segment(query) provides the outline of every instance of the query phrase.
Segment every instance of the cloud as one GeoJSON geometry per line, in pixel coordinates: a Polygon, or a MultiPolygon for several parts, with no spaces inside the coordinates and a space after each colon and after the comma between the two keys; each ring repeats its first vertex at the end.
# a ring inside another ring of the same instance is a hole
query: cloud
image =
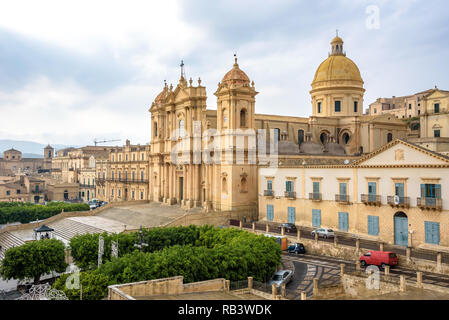
{"type": "Polygon", "coordinates": [[[132,143],[147,143],[150,137],[150,118],[148,108],[163,86],[163,79],[176,85],[179,78],[179,64],[181,59],[185,61],[187,77],[201,78],[208,92],[208,108],[216,109],[215,89],[218,83],[233,64],[233,54],[237,53],[240,66],[256,84],[259,94],[256,99],[256,112],[308,117],[311,113],[310,86],[316,69],[327,56],[336,28],[344,39],[346,53],[359,67],[365,82],[365,107],[379,96],[406,95],[432,87],[449,88],[448,65],[449,5],[443,0],[423,1],[381,0],[324,0],[315,2],[287,0],[245,1],[229,0],[205,1],[201,0],[139,1],[99,0],[95,1],[18,0],[0,3],[0,114],[0,138],[38,139],[46,143],[88,144],[94,139],[131,139],[132,143]],[[372,30],[366,27],[366,8],[371,5],[379,6],[380,28],[372,30]]]}

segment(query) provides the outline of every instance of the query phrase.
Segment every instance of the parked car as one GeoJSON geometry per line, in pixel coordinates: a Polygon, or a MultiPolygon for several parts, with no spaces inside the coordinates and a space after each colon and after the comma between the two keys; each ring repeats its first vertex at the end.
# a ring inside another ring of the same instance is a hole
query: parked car
{"type": "Polygon", "coordinates": [[[304,245],[301,243],[292,243],[287,249],[288,253],[304,254],[306,253],[304,245]]]}
{"type": "Polygon", "coordinates": [[[332,229],[322,228],[318,228],[320,229],[313,230],[311,233],[311,235],[315,237],[315,233],[319,234],[318,235],[318,237],[322,237],[326,239],[329,238],[333,238],[335,235],[333,230],[332,229]]]}
{"type": "Polygon", "coordinates": [[[381,267],[383,270],[387,265],[390,266],[394,266],[398,264],[398,260],[397,256],[394,252],[384,251],[369,251],[363,255],[359,258],[361,265],[361,266],[374,265],[381,267]]]}
{"type": "Polygon", "coordinates": [[[296,233],[297,231],[297,229],[295,225],[291,223],[283,223],[282,225],[281,223],[281,228],[284,227],[284,231],[290,233],[296,233]]]}
{"type": "Polygon", "coordinates": [[[293,272],[290,270],[279,270],[281,271],[277,271],[272,277],[269,282],[269,285],[272,286],[272,284],[276,284],[277,287],[279,287],[283,284],[285,283],[286,284],[292,280],[292,276],[293,272]]]}

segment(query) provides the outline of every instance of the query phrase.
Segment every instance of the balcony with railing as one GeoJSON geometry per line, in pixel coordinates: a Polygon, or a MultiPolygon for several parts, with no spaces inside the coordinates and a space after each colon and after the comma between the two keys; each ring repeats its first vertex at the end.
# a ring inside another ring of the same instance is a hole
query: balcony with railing
{"type": "Polygon", "coordinates": [[[429,209],[441,211],[442,209],[442,199],[436,198],[423,197],[419,197],[418,199],[417,197],[417,206],[421,208],[422,209],[429,209]]]}
{"type": "Polygon", "coordinates": [[[349,195],[345,194],[336,194],[335,197],[335,201],[339,203],[345,204],[349,204],[350,202],[350,200],[349,195]]]}
{"type": "Polygon", "coordinates": [[[290,199],[296,199],[296,192],[286,191],[285,190],[285,195],[284,193],[285,198],[290,199]]]}
{"type": "Polygon", "coordinates": [[[388,196],[387,198],[387,202],[390,206],[394,207],[398,207],[409,208],[410,206],[410,198],[408,197],[392,196],[388,196]]]}
{"type": "Polygon", "coordinates": [[[273,190],[264,190],[264,196],[267,197],[274,197],[274,193],[273,190]]]}
{"type": "Polygon", "coordinates": [[[367,205],[381,205],[381,196],[379,195],[365,194],[361,194],[361,202],[367,205]]]}
{"type": "Polygon", "coordinates": [[[91,184],[80,184],[79,187],[82,188],[95,188],[95,185],[91,184]]]}
{"type": "Polygon", "coordinates": [[[322,201],[322,194],[320,193],[309,193],[309,200],[316,201],[322,201]]]}

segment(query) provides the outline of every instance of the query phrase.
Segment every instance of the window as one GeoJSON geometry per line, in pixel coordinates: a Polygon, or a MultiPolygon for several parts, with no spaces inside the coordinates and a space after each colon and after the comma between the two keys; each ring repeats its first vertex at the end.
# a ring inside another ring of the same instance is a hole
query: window
{"type": "Polygon", "coordinates": [[[349,143],[350,137],[349,133],[345,132],[342,137],[344,144],[347,145],[349,143]]]}
{"type": "Polygon", "coordinates": [[[440,107],[439,103],[435,103],[437,104],[434,104],[434,113],[439,113],[440,111],[440,107]]]}
{"type": "Polygon", "coordinates": [[[179,121],[179,137],[184,137],[185,134],[184,129],[184,120],[182,119],[180,120],[179,121]]]}
{"type": "Polygon", "coordinates": [[[339,230],[346,232],[348,231],[348,213],[346,212],[339,212],[339,230]]]}
{"type": "Polygon", "coordinates": [[[132,194],[132,198],[134,201],[135,197],[135,192],[133,189],[132,194]]]}
{"type": "Polygon", "coordinates": [[[314,181],[313,184],[313,194],[319,194],[320,192],[320,182],[314,181]]]}
{"type": "Polygon", "coordinates": [[[246,127],[246,110],[244,109],[243,108],[240,112],[240,126],[242,127],[246,127]]]}
{"type": "Polygon", "coordinates": [[[339,183],[340,200],[341,201],[348,201],[347,196],[347,183],[339,183]]]}
{"type": "Polygon", "coordinates": [[[113,198],[114,194],[114,189],[111,189],[111,195],[113,198]]]}
{"type": "Polygon", "coordinates": [[[296,220],[295,212],[295,208],[293,207],[288,207],[288,223],[295,224],[296,220]]]}
{"type": "Polygon", "coordinates": [[[139,172],[142,173],[140,175],[141,181],[144,181],[144,171],[139,172]]]}
{"type": "Polygon", "coordinates": [[[298,144],[300,144],[304,142],[304,130],[298,130],[298,144]]]}
{"type": "Polygon", "coordinates": [[[119,154],[119,161],[121,161],[121,154],[119,154]]]}
{"type": "Polygon", "coordinates": [[[429,244],[432,244],[439,245],[440,241],[440,227],[439,223],[435,222],[433,222],[425,221],[425,242],[429,244]]]}
{"type": "Polygon", "coordinates": [[[118,189],[118,197],[121,197],[121,189],[118,189]]]}
{"type": "Polygon", "coordinates": [[[144,153],[142,153],[141,155],[141,159],[143,162],[144,158],[144,153]]]}
{"type": "Polygon", "coordinates": [[[378,113],[377,112],[377,109],[375,107],[374,109],[374,114],[378,113]]]}
{"type": "Polygon", "coordinates": [[[356,101],[354,101],[354,113],[357,113],[358,111],[358,102],[356,101]]]}
{"type": "Polygon", "coordinates": [[[321,102],[318,102],[317,107],[317,113],[321,113],[321,109],[322,111],[321,106],[321,102]]]}
{"type": "Polygon", "coordinates": [[[114,180],[114,171],[112,171],[111,176],[112,180],[114,180]]]}
{"type": "MultiPolygon", "coordinates": [[[[403,198],[404,196],[404,183],[395,183],[395,196],[399,196],[397,197],[403,198]]],[[[403,200],[402,198],[401,200],[403,200]]]]}
{"type": "Polygon", "coordinates": [[[434,130],[434,136],[435,138],[439,138],[441,136],[439,128],[438,130],[434,130]]]}
{"type": "Polygon", "coordinates": [[[312,226],[315,227],[321,227],[321,210],[317,209],[312,209],[312,226]]]}
{"type": "Polygon", "coordinates": [[[125,157],[125,161],[128,161],[128,154],[126,154],[125,157]]]}
{"type": "Polygon", "coordinates": [[[137,160],[136,159],[135,154],[133,154],[133,161],[137,160]]]}
{"type": "Polygon", "coordinates": [[[377,183],[375,182],[368,182],[368,200],[371,202],[376,202],[377,187],[377,183]]]}
{"type": "Polygon", "coordinates": [[[412,105],[410,103],[409,105],[409,110],[413,109],[412,108],[412,105]]]}
{"type": "Polygon", "coordinates": [[[267,205],[267,221],[273,221],[274,219],[274,209],[273,205],[267,205]]]}
{"type": "Polygon", "coordinates": [[[272,180],[268,180],[267,183],[267,190],[272,190],[272,180]]]}
{"type": "Polygon", "coordinates": [[[135,178],[135,173],[133,170],[132,175],[132,179],[134,182],[135,178]]]}
{"type": "Polygon", "coordinates": [[[158,135],[158,131],[156,130],[158,130],[157,125],[156,121],[155,123],[154,121],[154,136],[156,139],[158,135]]]}
{"type": "Polygon", "coordinates": [[[247,182],[246,178],[242,178],[241,181],[241,192],[245,192],[249,191],[247,189],[247,182]]]}
{"type": "Polygon", "coordinates": [[[377,216],[368,216],[368,234],[374,236],[378,236],[379,234],[379,217],[377,216]]]}
{"type": "Polygon", "coordinates": [[[421,197],[424,198],[441,199],[441,185],[439,184],[421,184],[421,197]]]}
{"type": "Polygon", "coordinates": [[[393,136],[392,133],[388,133],[387,138],[387,142],[391,142],[393,140],[393,136]]]}
{"type": "Polygon", "coordinates": [[[141,192],[141,200],[143,200],[143,192],[141,192]]]}
{"type": "Polygon", "coordinates": [[[337,101],[339,100],[335,101],[335,112],[341,112],[341,101],[337,101]]]}
{"type": "Polygon", "coordinates": [[[286,181],[286,192],[292,192],[294,191],[293,186],[293,181],[286,181]]]}
{"type": "Polygon", "coordinates": [[[10,195],[10,191],[8,189],[6,192],[6,195],[10,196],[8,195],[10,195]]]}

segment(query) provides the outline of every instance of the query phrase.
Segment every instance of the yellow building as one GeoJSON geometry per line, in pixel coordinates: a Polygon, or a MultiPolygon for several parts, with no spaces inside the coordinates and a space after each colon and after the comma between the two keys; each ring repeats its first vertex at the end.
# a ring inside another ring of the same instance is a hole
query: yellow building
{"type": "Polygon", "coordinates": [[[202,207],[206,210],[227,210],[253,212],[257,216],[257,167],[265,144],[260,142],[266,140],[267,144],[278,141],[278,155],[310,155],[324,159],[334,156],[356,156],[372,152],[396,138],[406,138],[408,125],[391,115],[363,115],[364,83],[359,70],[355,63],[347,57],[343,49],[343,41],[339,36],[331,41],[331,54],[318,68],[313,79],[311,93],[312,103],[312,116],[308,118],[260,114],[256,114],[255,99],[257,93],[254,82],[241,70],[236,58],[233,67],[224,76],[214,94],[217,98],[217,110],[206,110],[206,89],[199,78],[197,86],[191,78],[187,83],[182,67],[179,83],[175,88],[166,84],[151,106],[150,196],[150,200],[170,204],[179,204],[184,207],[202,207]],[[254,142],[259,130],[266,133],[266,137],[258,138],[258,145],[254,142]],[[216,161],[217,157],[224,160],[228,154],[232,161],[216,161]],[[244,162],[235,161],[239,154],[244,162]],[[175,154],[178,158],[177,163],[172,159],[175,154]],[[241,147],[235,148],[240,138],[241,147]]]}
{"type": "Polygon", "coordinates": [[[149,192],[149,154],[150,146],[132,145],[128,139],[125,146],[112,148],[109,153],[107,160],[103,159],[96,162],[97,192],[97,198],[102,201],[111,202],[121,201],[148,200],[149,192]]]}
{"type": "Polygon", "coordinates": [[[325,227],[357,235],[361,237],[401,246],[411,246],[438,250],[438,246],[449,247],[449,235],[444,231],[449,230],[449,198],[447,197],[449,185],[449,157],[439,154],[402,140],[396,140],[357,160],[351,159],[345,161],[341,159],[339,164],[320,163],[314,164],[308,159],[304,159],[303,164],[295,164],[289,159],[280,158],[280,168],[259,167],[259,220],[294,224],[312,227],[325,227]]]}

